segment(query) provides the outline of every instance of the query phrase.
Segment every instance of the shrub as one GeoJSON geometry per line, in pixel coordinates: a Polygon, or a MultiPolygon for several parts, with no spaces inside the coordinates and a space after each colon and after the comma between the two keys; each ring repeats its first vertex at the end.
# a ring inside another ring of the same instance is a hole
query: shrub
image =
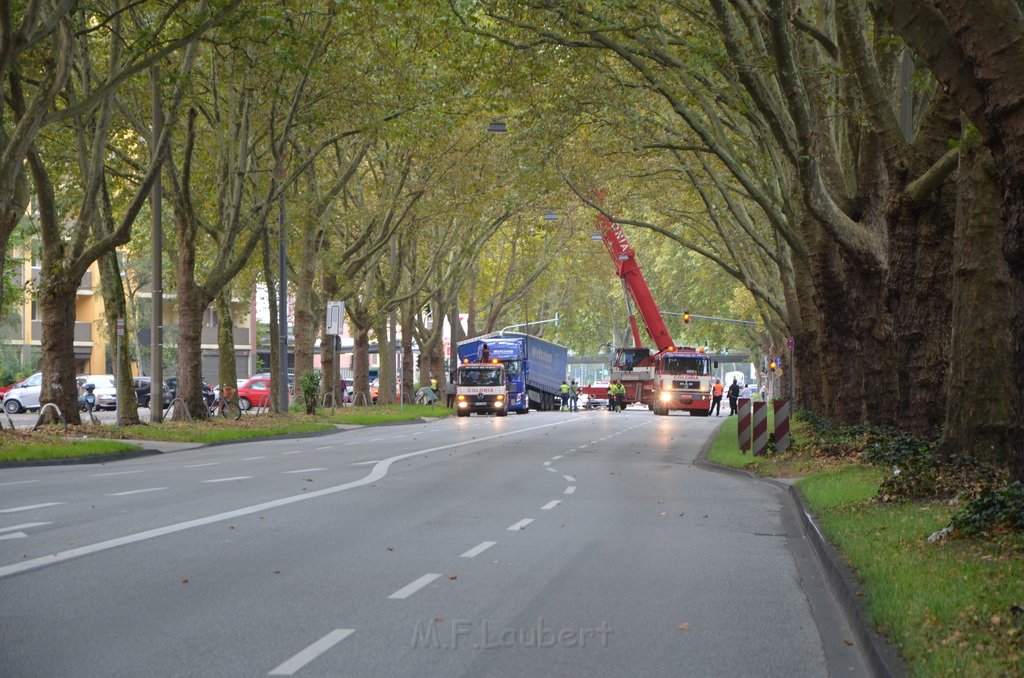
{"type": "Polygon", "coordinates": [[[971,535],[986,532],[995,532],[1003,530],[1024,531],[1024,484],[1018,481],[1002,487],[984,489],[979,496],[953,515],[952,524],[955,529],[965,534],[971,535]]]}
{"type": "Polygon", "coordinates": [[[321,376],[319,372],[315,371],[307,371],[302,376],[300,382],[300,386],[305,406],[305,413],[313,416],[316,412],[316,403],[320,388],[321,376]]]}

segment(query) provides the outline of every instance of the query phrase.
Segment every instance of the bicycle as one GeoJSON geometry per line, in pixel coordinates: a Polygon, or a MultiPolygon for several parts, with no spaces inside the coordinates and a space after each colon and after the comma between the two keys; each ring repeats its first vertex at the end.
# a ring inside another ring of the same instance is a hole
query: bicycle
{"type": "Polygon", "coordinates": [[[237,420],[241,417],[242,411],[237,402],[227,399],[225,395],[229,397],[235,392],[233,388],[226,387],[221,389],[218,395],[208,408],[208,414],[211,418],[219,415],[232,420],[237,420]]]}

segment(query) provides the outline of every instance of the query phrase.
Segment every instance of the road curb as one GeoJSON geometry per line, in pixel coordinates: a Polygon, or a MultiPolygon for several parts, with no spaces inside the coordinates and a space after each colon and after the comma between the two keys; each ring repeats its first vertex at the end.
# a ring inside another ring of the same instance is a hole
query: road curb
{"type": "Polygon", "coordinates": [[[0,462],[0,468],[38,467],[89,464],[99,464],[162,454],[165,453],[157,448],[140,448],[136,450],[100,455],[92,455],[84,457],[72,457],[56,459],[21,461],[6,461],[0,462]]]}
{"type": "Polygon", "coordinates": [[[896,648],[872,628],[861,595],[861,588],[845,559],[829,542],[796,486],[768,478],[763,478],[745,470],[725,466],[709,461],[707,457],[713,441],[713,437],[703,446],[694,464],[709,470],[768,483],[785,491],[785,495],[799,514],[802,531],[818,560],[828,583],[841,606],[872,673],[880,677],[901,677],[907,675],[906,667],[896,648]]]}

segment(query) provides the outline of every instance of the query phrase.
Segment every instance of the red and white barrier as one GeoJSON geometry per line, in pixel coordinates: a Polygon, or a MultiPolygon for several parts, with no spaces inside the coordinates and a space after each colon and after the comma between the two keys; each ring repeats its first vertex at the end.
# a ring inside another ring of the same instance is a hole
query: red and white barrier
{"type": "Polygon", "coordinates": [[[753,446],[752,452],[754,456],[765,456],[768,440],[767,421],[767,403],[763,402],[753,402],[752,430],[753,446]]]}
{"type": "Polygon", "coordinates": [[[751,450],[751,409],[752,401],[748,398],[738,398],[738,425],[737,425],[739,449],[743,452],[751,450]]]}
{"type": "Polygon", "coordinates": [[[785,399],[773,400],[774,414],[775,442],[776,452],[783,453],[790,447],[790,401],[785,399]]]}

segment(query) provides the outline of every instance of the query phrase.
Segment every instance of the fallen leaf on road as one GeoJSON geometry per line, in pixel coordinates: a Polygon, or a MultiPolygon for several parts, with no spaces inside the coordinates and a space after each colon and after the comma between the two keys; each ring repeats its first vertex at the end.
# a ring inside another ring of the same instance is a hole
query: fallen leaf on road
{"type": "Polygon", "coordinates": [[[667,516],[667,512],[662,512],[661,511],[660,516],[667,516]]]}
{"type": "Polygon", "coordinates": [[[446,619],[442,616],[436,616],[433,620],[437,623],[443,623],[446,619]]]}
{"type": "Polygon", "coordinates": [[[280,574],[280,570],[273,570],[273,574],[278,575],[276,574],[280,574]]]}
{"type": "Polygon", "coordinates": [[[389,546],[385,548],[387,551],[392,552],[395,550],[393,546],[389,546]]]}
{"type": "Polygon", "coordinates": [[[853,646],[854,644],[854,642],[850,640],[846,639],[844,639],[844,644],[846,644],[848,646],[853,646]]]}
{"type": "Polygon", "coordinates": [[[183,578],[181,583],[183,584],[187,584],[189,583],[189,579],[187,578],[183,578]]]}
{"type": "Polygon", "coordinates": [[[685,623],[682,623],[677,626],[677,630],[687,631],[690,630],[689,624],[684,622],[685,623]]]}
{"type": "Polygon", "coordinates": [[[457,580],[457,575],[451,575],[447,578],[450,580],[457,580]]]}

